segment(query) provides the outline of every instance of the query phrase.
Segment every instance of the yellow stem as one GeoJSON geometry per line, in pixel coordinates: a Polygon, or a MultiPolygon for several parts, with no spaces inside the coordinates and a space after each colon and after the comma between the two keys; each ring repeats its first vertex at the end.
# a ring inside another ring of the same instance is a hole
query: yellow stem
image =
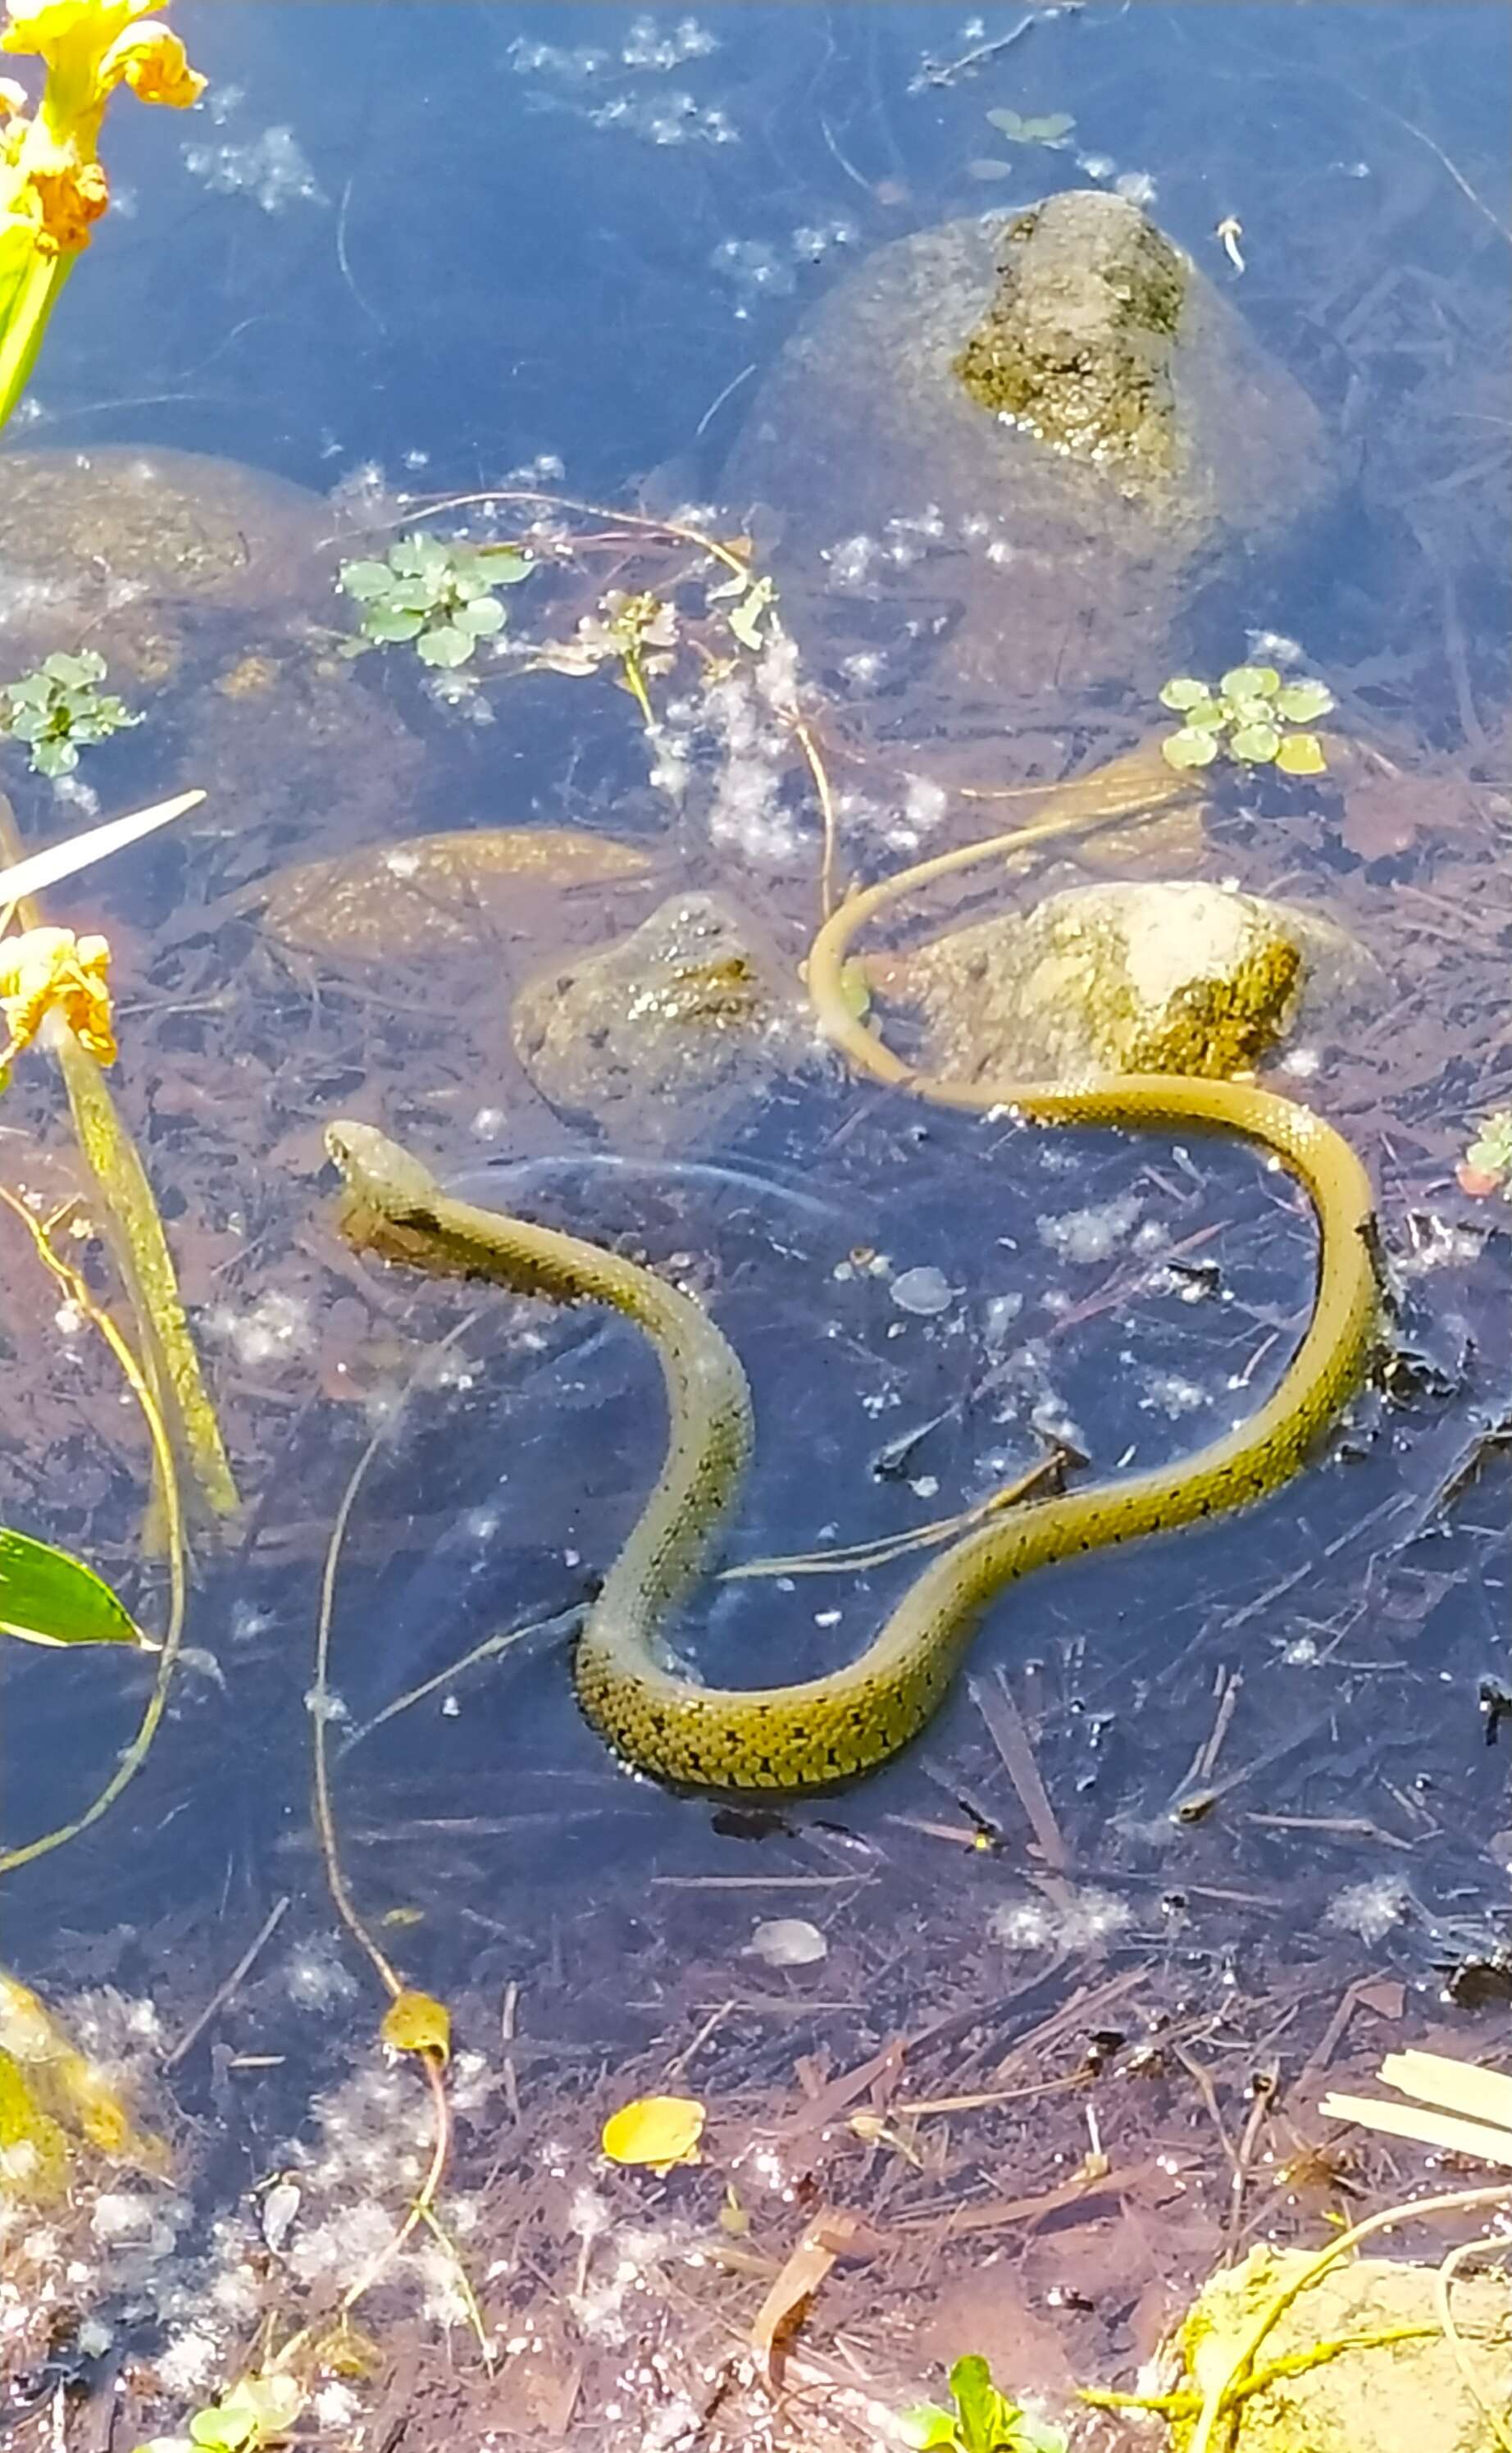
{"type": "Polygon", "coordinates": [[[10,420],[29,381],[50,314],[77,258],[76,253],[45,255],[34,250],[13,291],[0,329],[0,429],[10,420]]]}

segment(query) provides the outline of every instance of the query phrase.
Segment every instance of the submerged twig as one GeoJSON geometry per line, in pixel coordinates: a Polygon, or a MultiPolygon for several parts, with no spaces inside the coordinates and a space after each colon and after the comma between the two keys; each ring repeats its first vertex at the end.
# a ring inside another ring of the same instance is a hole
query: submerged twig
{"type": "Polygon", "coordinates": [[[161,2066],[165,2073],[177,2067],[236,1992],[291,1905],[290,1895],[285,1895],[275,1903],[260,1928],[223,1983],[180,2039],[162,2058],[161,2066]]]}
{"type": "MultiPolygon", "coordinates": [[[[318,1838],[331,1899],[343,1923],[369,1960],[392,2004],[398,2004],[408,1989],[360,1917],[341,1866],[330,1784],[328,1736],[329,1651],[337,1571],[350,1516],[368,1469],[392,1432],[392,1418],[369,1439],[349,1477],[334,1519],[323,1566],[317,1620],[314,1680],[310,1699],[313,1733],[314,1809],[318,1838]]],[[[339,2313],[344,2319],[388,2268],[418,2226],[425,2224],[448,2255],[486,2364],[491,2371],[492,2355],[481,2313],[460,2253],[433,2210],[449,2154],[452,2120],[444,2079],[445,2049],[428,2044],[414,2047],[424,2067],[435,2112],[435,2133],[428,2169],[397,2231],[343,2297],[339,2313]]],[[[402,1395],[399,1409],[437,1353],[454,1344],[473,1326],[477,1315],[468,1314],[420,1359],[402,1395]]],[[[302,2334],[280,2356],[286,2364],[302,2334]]]]}

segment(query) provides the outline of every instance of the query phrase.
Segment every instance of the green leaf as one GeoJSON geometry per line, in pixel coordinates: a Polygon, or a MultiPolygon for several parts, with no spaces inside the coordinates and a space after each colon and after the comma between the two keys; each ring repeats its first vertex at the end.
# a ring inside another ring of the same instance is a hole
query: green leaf
{"type": "Polygon", "coordinates": [[[439,579],[448,571],[451,558],[448,546],[431,536],[417,533],[399,540],[390,548],[388,559],[391,571],[407,576],[416,576],[431,581],[439,579]]]}
{"type": "Polygon", "coordinates": [[[107,672],[106,660],[95,651],[84,650],[76,654],[55,652],[44,658],[41,672],[65,688],[74,688],[98,682],[107,672]]]}
{"type": "Polygon", "coordinates": [[[1011,2448],[1020,2413],[1015,2405],[1009,2404],[994,2385],[986,2360],[973,2353],[956,2361],[949,2373],[949,2382],[959,2416],[957,2432],[965,2453],[1005,2453],[1005,2448],[1011,2448]]]}
{"type": "Polygon", "coordinates": [[[251,2441],[256,2426],[249,2414],[229,2415],[217,2406],[194,2413],[189,2422],[189,2441],[195,2447],[204,2448],[204,2453],[242,2453],[251,2441]]]}
{"type": "Polygon", "coordinates": [[[1177,676],[1168,681],[1159,692],[1160,703],[1172,711],[1182,712],[1210,700],[1209,687],[1200,680],[1187,676],[1177,676]]]}
{"type": "Polygon", "coordinates": [[[955,2448],[958,2444],[955,2414],[936,2404],[926,2403],[914,2406],[899,2414],[899,2426],[907,2443],[918,2453],[935,2453],[935,2448],[955,2448]]]}
{"type": "Polygon", "coordinates": [[[1285,685],[1276,693],[1275,706],[1281,715],[1290,722],[1308,724],[1332,710],[1336,703],[1333,695],[1324,684],[1315,679],[1305,678],[1285,685]]]}
{"type": "Polygon", "coordinates": [[[1267,667],[1243,666],[1230,669],[1222,676],[1220,689],[1226,698],[1241,700],[1259,698],[1268,700],[1276,695],[1280,686],[1280,675],[1275,668],[1267,667]]]}
{"type": "Polygon", "coordinates": [[[1233,732],[1228,745],[1231,755],[1246,763],[1267,763],[1275,760],[1281,745],[1281,735],[1275,727],[1267,723],[1248,723],[1233,732]]]}
{"type": "Polygon", "coordinates": [[[1323,746],[1317,735],[1308,730],[1283,737],[1274,761],[1280,770],[1292,775],[1313,775],[1326,771],[1327,761],[1323,746]]]}
{"type": "Polygon", "coordinates": [[[343,564],[339,570],[339,587],[348,595],[362,602],[380,597],[389,592],[395,574],[387,563],[368,560],[343,564]]]}
{"type": "Polygon", "coordinates": [[[0,1529],[0,1632],[40,1645],[56,1645],[118,1643],[144,1645],[148,1640],[108,1585],[83,1563],[48,1544],[10,1529],[0,1529]]]}
{"type": "Polygon", "coordinates": [[[1068,2453],[1069,2440],[1064,2429],[1057,2424],[1037,2423],[1021,2417],[1019,2426],[1019,2441],[1024,2453],[1068,2453]]]}
{"type": "Polygon", "coordinates": [[[1164,738],[1161,746],[1163,755],[1168,764],[1178,769],[1205,766],[1217,756],[1218,743],[1216,733],[1209,729],[1183,729],[1164,738]]]}
{"type": "Polygon", "coordinates": [[[50,704],[54,693],[52,682],[43,673],[33,672],[6,687],[6,696],[14,705],[45,706],[50,704]]]}
{"type": "Polygon", "coordinates": [[[1017,111],[1007,108],[996,108],[988,110],[985,115],[989,123],[1016,141],[1023,141],[1025,122],[1017,111]]]}
{"type": "Polygon", "coordinates": [[[444,668],[457,668],[468,661],[477,642],[467,630],[444,623],[428,630],[417,640],[417,653],[426,664],[444,668]]]}
{"type": "Polygon", "coordinates": [[[370,606],[364,616],[363,628],[367,638],[382,643],[405,642],[416,638],[425,626],[426,613],[387,606],[370,606]]]}
{"type": "Polygon", "coordinates": [[[74,770],[78,764],[78,752],[72,742],[66,738],[49,737],[37,741],[32,748],[30,762],[32,771],[52,778],[74,770]]]}
{"type": "Polygon", "coordinates": [[[1207,698],[1199,702],[1185,712],[1185,728],[1216,731],[1222,729],[1231,719],[1231,711],[1226,702],[1214,698],[1207,698]]]}
{"type": "Polygon", "coordinates": [[[474,637],[490,636],[504,628],[507,617],[505,608],[492,597],[485,596],[459,606],[451,616],[452,627],[474,637]]]}
{"type": "Polygon", "coordinates": [[[965,166],[968,175],[977,180],[984,181],[1016,175],[1017,165],[1008,161],[984,157],[970,159],[965,166]]]}
{"type": "Polygon", "coordinates": [[[533,558],[512,546],[478,548],[477,561],[486,569],[489,586],[513,586],[529,577],[535,566],[533,558]]]}
{"type": "Polygon", "coordinates": [[[1039,117],[1025,117],[1022,123],[1022,140],[1055,148],[1063,147],[1075,128],[1075,118],[1062,111],[1039,117]]]}
{"type": "Polygon", "coordinates": [[[33,743],[48,734],[55,722],[52,708],[24,706],[10,718],[8,728],[13,738],[26,743],[33,743]]]}

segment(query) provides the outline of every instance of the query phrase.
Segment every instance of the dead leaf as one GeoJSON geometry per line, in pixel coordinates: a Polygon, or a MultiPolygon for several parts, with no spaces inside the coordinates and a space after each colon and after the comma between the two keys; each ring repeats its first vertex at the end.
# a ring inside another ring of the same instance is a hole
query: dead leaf
{"type": "Polygon", "coordinates": [[[380,2031],[382,2042],[394,2051],[435,2054],[444,2064],[449,2056],[450,2014],[443,2004],[422,1991],[405,1989],[395,1997],[384,2018],[380,2031]]]}
{"type": "Polygon", "coordinates": [[[797,2327],[808,2303],[838,2258],[850,2252],[859,2228],[856,2217],[826,2207],[809,2222],[771,2285],[753,2321],[749,2338],[769,2383],[776,2383],[781,2346],[797,2327]]]}
{"type": "Polygon", "coordinates": [[[300,950],[378,962],[470,947],[516,916],[521,893],[560,890],[644,874],[651,865],[648,853],[613,838],[564,828],[523,828],[451,830],[291,868],[248,890],[241,907],[258,910],[268,933],[300,950]]]}
{"type": "Polygon", "coordinates": [[[633,2101],[607,2120],[600,2138],[603,2150],[613,2162],[629,2165],[646,2165],[663,2176],[676,2164],[699,2161],[698,2143],[705,2125],[706,2108],[699,2100],[673,2096],[653,2096],[633,2101]]]}

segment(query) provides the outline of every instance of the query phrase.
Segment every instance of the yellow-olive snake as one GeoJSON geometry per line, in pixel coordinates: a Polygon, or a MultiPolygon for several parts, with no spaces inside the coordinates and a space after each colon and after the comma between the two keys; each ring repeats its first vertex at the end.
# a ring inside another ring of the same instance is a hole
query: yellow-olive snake
{"type": "Polygon", "coordinates": [[[589,1723],[627,1764],[678,1786],[802,1793],[868,1771],[899,1751],[937,1710],[985,1604],[1006,1585],[1049,1563],[1240,1507],[1285,1484],[1336,1418],[1365,1370],[1380,1305],[1371,1193],[1364,1168],[1342,1135],[1309,1108],[1247,1082],[1162,1073],[1120,1074],[1069,1089],[1015,1079],[970,1085],[914,1072],[850,1012],[842,974],[857,931],[906,891],[1065,826],[1064,820],[945,855],[852,896],[822,927],[807,958],[808,991],[826,1034],[857,1070],[933,1103],[965,1110],[1005,1110],[1037,1124],[1236,1132],[1274,1154],[1307,1188],[1319,1224],[1318,1281],[1310,1324],[1279,1386],[1251,1417],[1183,1462],[1026,1504],[981,1522],[924,1568],[868,1645],[847,1666],[805,1682],[738,1689],[706,1687],[666,1662],[668,1623],[704,1571],[739,1498],[754,1439],[749,1389],[740,1360],[701,1306],[650,1270],[583,1240],[450,1198],[421,1164],[367,1124],[335,1123],[327,1143],[347,1182],[342,1225],[351,1242],[436,1273],[490,1279],[560,1302],[607,1304],[633,1322],[652,1344],[666,1386],[669,1426],[666,1456],[652,1493],[587,1612],[573,1658],[576,1691],[589,1723]]]}

